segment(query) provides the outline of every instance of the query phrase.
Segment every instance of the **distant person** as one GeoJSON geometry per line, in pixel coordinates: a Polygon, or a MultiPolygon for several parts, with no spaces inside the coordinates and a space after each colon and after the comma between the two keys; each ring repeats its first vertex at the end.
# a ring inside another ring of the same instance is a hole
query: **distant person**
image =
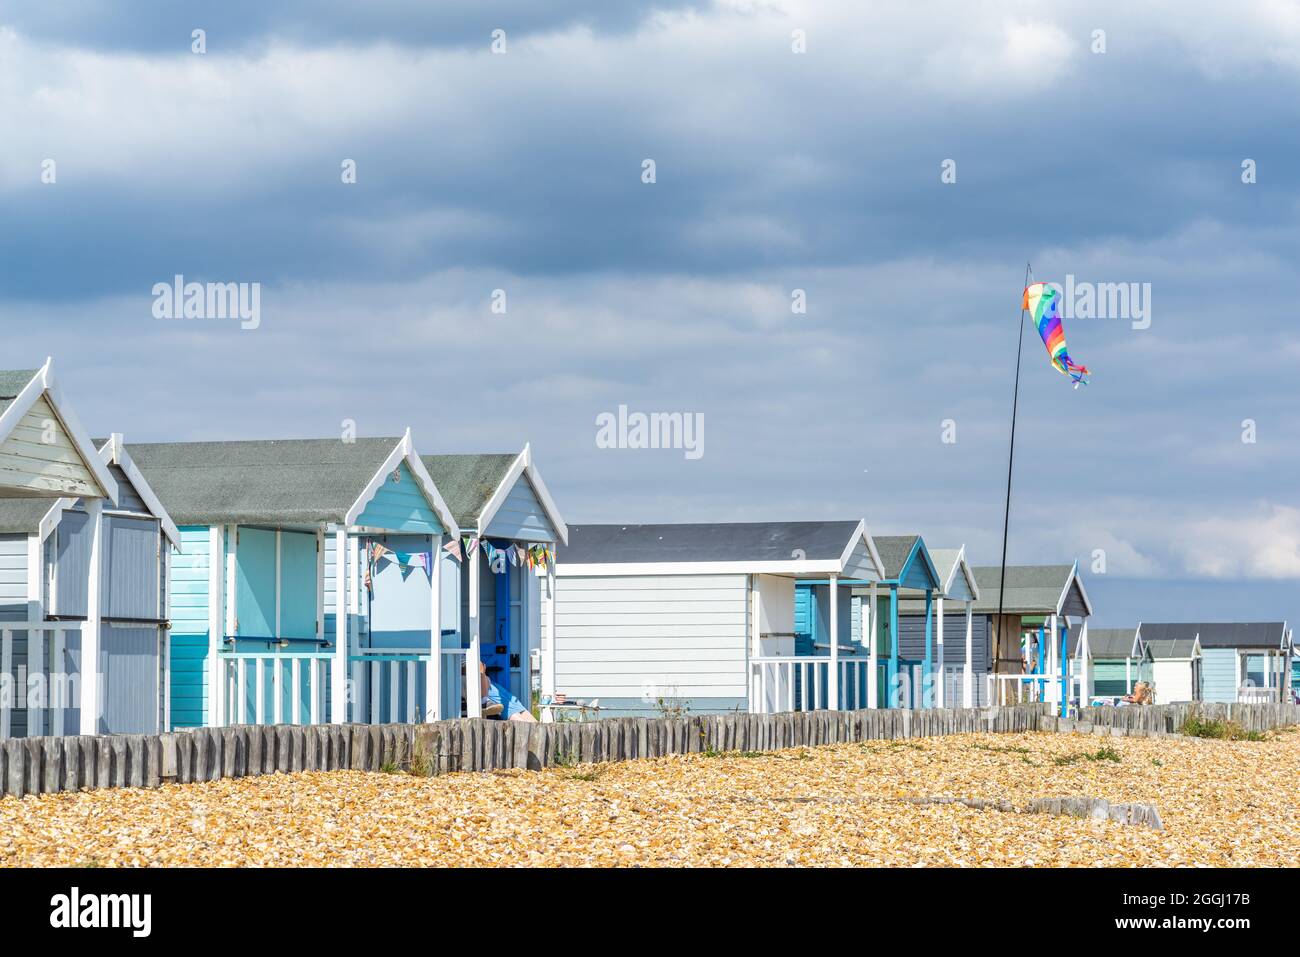
{"type": "Polygon", "coordinates": [[[498,685],[489,680],[484,662],[479,662],[482,707],[481,712],[483,717],[500,717],[504,713],[505,719],[525,723],[536,723],[536,719],[520,700],[498,685]]]}
{"type": "Polygon", "coordinates": [[[1138,682],[1131,693],[1121,697],[1118,703],[1119,706],[1130,705],[1147,705],[1152,703],[1153,690],[1150,684],[1146,682],[1138,682]]]}

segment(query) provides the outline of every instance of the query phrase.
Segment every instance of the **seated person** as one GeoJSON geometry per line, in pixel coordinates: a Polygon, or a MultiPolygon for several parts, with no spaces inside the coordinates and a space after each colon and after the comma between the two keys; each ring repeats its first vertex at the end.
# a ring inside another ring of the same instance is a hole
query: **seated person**
{"type": "Polygon", "coordinates": [[[1135,685],[1132,693],[1124,696],[1119,699],[1119,705],[1143,705],[1151,703],[1152,693],[1151,686],[1146,682],[1139,682],[1135,685]]]}
{"type": "Polygon", "coordinates": [[[515,697],[488,678],[485,665],[481,660],[479,664],[482,707],[481,712],[483,717],[499,717],[504,713],[505,719],[527,723],[536,723],[536,719],[528,709],[515,697]]]}

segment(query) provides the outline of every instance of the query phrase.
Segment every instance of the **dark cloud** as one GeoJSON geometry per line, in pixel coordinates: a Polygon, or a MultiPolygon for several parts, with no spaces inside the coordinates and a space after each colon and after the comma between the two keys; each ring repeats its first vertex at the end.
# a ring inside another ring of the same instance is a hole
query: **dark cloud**
{"type": "Polygon", "coordinates": [[[508,36],[523,37],[582,25],[603,34],[630,31],[656,10],[681,10],[707,5],[707,0],[655,0],[649,3],[632,0],[498,0],[489,4],[475,0],[368,0],[359,3],[352,0],[227,0],[205,3],[182,0],[134,0],[116,4],[107,0],[72,0],[52,5],[6,0],[0,3],[0,21],[32,39],[95,49],[163,54],[189,51],[193,29],[205,29],[211,55],[255,50],[277,42],[296,45],[389,43],[401,46],[440,48],[486,46],[494,29],[505,29],[508,36]]]}
{"type": "MultiPolygon", "coordinates": [[[[1292,113],[1298,77],[1284,63],[1236,57],[1242,38],[1225,36],[1208,66],[1202,49],[1120,6],[1108,11],[1111,53],[1088,56],[1080,21],[1030,33],[1028,45],[1059,43],[1060,73],[1016,72],[960,22],[928,32],[909,20],[883,31],[814,21],[807,56],[787,53],[793,18],[720,12],[662,29],[630,5],[517,5],[520,35],[589,22],[598,36],[573,33],[494,57],[481,48],[479,4],[403,19],[387,6],[224,8],[204,28],[238,38],[239,57],[164,54],[194,8],[167,4],[157,17],[8,13],[19,32],[10,84],[0,88],[13,133],[0,157],[5,226],[0,232],[0,319],[16,366],[54,354],[89,427],[152,439],[331,434],[348,417],[372,435],[411,427],[431,450],[511,449],[531,440],[561,506],[574,521],[789,518],[865,514],[877,532],[919,531],[941,546],[965,541],[979,564],[998,558],[1019,287],[1027,257],[1040,278],[1153,284],[1151,328],[1116,319],[1066,321],[1072,354],[1095,369],[1094,385],[1074,393],[1026,331],[1011,558],[1038,562],[1107,551],[1105,625],[1145,616],[1140,599],[1150,577],[1284,580],[1298,540],[1293,368],[1300,351],[1292,317],[1297,274],[1300,127],[1277,119],[1292,113]],[[190,279],[264,282],[264,325],[256,333],[156,321],[149,314],[151,285],[178,272],[190,279]],[[596,449],[595,416],[619,406],[706,414],[705,458],[596,449]],[[146,57],[32,53],[23,36],[146,57]],[[58,158],[58,185],[36,185],[39,162],[58,158]],[[487,311],[492,289],[508,291],[507,316],[487,311]],[[358,184],[339,183],[341,159],[357,159],[358,184]],[[1240,183],[1244,157],[1259,162],[1259,183],[1240,183]],[[793,288],[807,290],[808,314],[789,312],[793,288]],[[957,184],[938,182],[943,159],[958,161],[957,184]],[[1239,441],[1244,418],[1258,420],[1259,443],[1239,441]],[[956,420],[958,443],[940,442],[943,420],[956,420]],[[645,157],[657,161],[657,183],[640,182],[645,157]]],[[[1218,585],[1198,615],[1242,615],[1218,585]]],[[[1279,587],[1263,583],[1270,615],[1284,614],[1279,587]]]]}

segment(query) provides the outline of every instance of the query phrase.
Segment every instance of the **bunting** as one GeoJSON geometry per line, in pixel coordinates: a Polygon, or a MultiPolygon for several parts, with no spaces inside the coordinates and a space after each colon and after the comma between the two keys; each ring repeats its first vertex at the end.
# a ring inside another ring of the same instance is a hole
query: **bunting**
{"type": "Polygon", "coordinates": [[[554,547],[544,544],[525,545],[520,543],[512,543],[503,548],[498,547],[485,538],[464,536],[458,541],[453,541],[443,546],[444,550],[459,562],[474,555],[477,550],[481,550],[493,574],[502,574],[510,567],[540,568],[544,570],[555,562],[554,547]]]}

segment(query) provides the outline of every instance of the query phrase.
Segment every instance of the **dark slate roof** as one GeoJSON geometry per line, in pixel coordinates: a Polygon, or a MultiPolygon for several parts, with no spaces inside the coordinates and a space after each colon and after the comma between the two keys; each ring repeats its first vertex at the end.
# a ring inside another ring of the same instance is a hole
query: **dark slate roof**
{"type": "MultiPolygon", "coordinates": [[[[1089,646],[1094,659],[1124,659],[1131,655],[1136,628],[1096,628],[1090,627],[1088,632],[1089,646]]],[[[1078,626],[1071,626],[1071,634],[1074,634],[1078,626]]]]}
{"type": "MultiPolygon", "coordinates": [[[[1072,565],[1008,565],[1006,569],[1007,596],[1002,610],[1008,614],[1049,614],[1055,612],[1058,601],[1072,570],[1072,565]]],[[[980,591],[980,598],[974,604],[974,612],[997,615],[999,605],[1000,566],[974,566],[972,570],[980,591]]]]}
{"type": "Polygon", "coordinates": [[[787,522],[569,526],[569,544],[558,549],[557,562],[578,564],[740,562],[776,562],[793,560],[798,549],[807,560],[839,560],[861,522],[855,521],[826,521],[822,522],[787,522]]]}
{"type": "Polygon", "coordinates": [[[1163,638],[1152,640],[1146,640],[1145,644],[1153,659],[1159,660],[1178,659],[1188,659],[1192,657],[1195,644],[1195,638],[1163,638]]]}
{"type": "Polygon", "coordinates": [[[1164,623],[1142,622],[1140,626],[1143,639],[1148,642],[1163,639],[1191,639],[1199,635],[1202,648],[1262,648],[1276,649],[1281,647],[1286,622],[1221,623],[1164,623]]]}
{"type": "Polygon", "coordinates": [[[463,529],[476,529],[481,511],[504,479],[519,453],[495,453],[491,454],[453,454],[420,456],[422,461],[459,526],[463,529]]]}
{"type": "Polygon", "coordinates": [[[885,579],[896,579],[901,574],[903,566],[920,536],[916,535],[907,535],[903,536],[873,536],[873,540],[882,563],[885,579]]]}
{"type": "Polygon", "coordinates": [[[340,521],[402,439],[398,438],[359,438],[347,443],[337,439],[278,440],[142,444],[127,444],[127,450],[176,525],[238,524],[309,525],[340,521]]]}
{"type": "Polygon", "coordinates": [[[0,370],[0,415],[4,412],[21,391],[27,386],[40,370],[0,370]]]}

